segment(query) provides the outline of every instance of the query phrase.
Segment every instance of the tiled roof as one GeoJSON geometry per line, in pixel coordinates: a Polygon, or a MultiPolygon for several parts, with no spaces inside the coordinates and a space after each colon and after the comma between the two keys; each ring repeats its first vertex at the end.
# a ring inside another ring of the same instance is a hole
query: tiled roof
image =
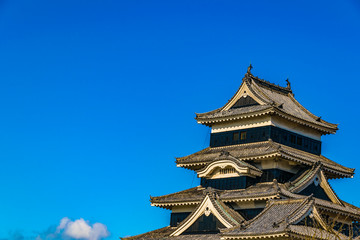
{"type": "MultiPolygon", "coordinates": [[[[268,200],[278,198],[290,198],[295,199],[304,198],[304,196],[292,192],[287,189],[287,184],[278,184],[275,182],[259,183],[245,189],[227,190],[217,190],[213,189],[218,195],[220,200],[225,203],[230,202],[268,200]]],[[[157,197],[152,197],[151,201],[154,206],[158,206],[166,208],[170,208],[173,206],[190,204],[195,205],[200,203],[206,193],[206,189],[202,187],[197,187],[176,193],[157,197]]],[[[320,199],[314,197],[315,203],[320,209],[335,212],[338,214],[344,214],[349,215],[357,219],[360,219],[360,208],[354,206],[341,200],[343,205],[320,199]]]]}
{"type": "Polygon", "coordinates": [[[302,190],[315,176],[321,169],[321,165],[319,164],[314,164],[312,168],[307,170],[296,179],[293,181],[287,183],[289,191],[294,192],[298,192],[302,190]]]}
{"type": "MultiPolygon", "coordinates": [[[[356,219],[360,219],[360,208],[354,206],[343,201],[341,201],[342,205],[325,200],[317,198],[314,197],[315,205],[320,209],[328,211],[334,212],[337,214],[351,216],[356,219]]],[[[284,185],[281,185],[280,190],[280,194],[284,197],[295,199],[303,198],[305,196],[297,194],[291,192],[286,189],[284,185]]]]}
{"type": "Polygon", "coordinates": [[[203,197],[205,193],[205,188],[204,188],[200,186],[196,187],[170,194],[156,197],[150,197],[150,200],[153,205],[164,204],[173,206],[172,202],[173,203],[178,203],[182,205],[185,205],[191,203],[196,204],[200,202],[203,197]]]}
{"type": "Polygon", "coordinates": [[[225,218],[232,219],[231,221],[235,223],[236,225],[246,220],[237,212],[231,208],[226,205],[221,199],[220,201],[220,197],[216,194],[216,195],[211,197],[211,201],[212,200],[215,207],[220,214],[225,218]]]}
{"type": "MultiPolygon", "coordinates": [[[[209,188],[204,191],[206,193],[204,197],[201,199],[203,200],[208,196],[212,204],[220,215],[228,222],[232,224],[233,225],[237,225],[245,220],[241,215],[232,209],[227,206],[220,200],[218,195],[217,194],[212,188],[209,188]]],[[[197,209],[195,209],[192,214],[191,214],[186,218],[179,224],[179,227],[183,224],[187,222],[187,220],[191,218],[193,214],[197,213],[197,209]]],[[[199,208],[202,205],[198,205],[199,208]]]]}
{"type": "Polygon", "coordinates": [[[159,229],[135,236],[127,237],[120,238],[120,239],[133,240],[146,240],[151,239],[149,240],[164,239],[171,234],[176,228],[177,227],[172,227],[168,226],[168,227],[161,228],[159,229]]]}
{"type": "Polygon", "coordinates": [[[223,235],[228,236],[251,235],[275,234],[278,233],[285,232],[289,224],[296,223],[310,210],[313,204],[313,200],[308,198],[303,199],[289,200],[270,200],[267,207],[258,215],[254,218],[240,227],[236,227],[233,229],[224,232],[223,235]]]}
{"type": "MultiPolygon", "coordinates": [[[[262,199],[266,200],[270,198],[274,198],[275,195],[278,194],[279,190],[275,184],[271,182],[269,183],[259,183],[255,185],[249,187],[245,189],[227,190],[219,190],[213,189],[218,195],[222,202],[246,201],[251,201],[255,199],[262,199]]],[[[175,193],[157,197],[151,197],[151,201],[154,206],[159,206],[167,208],[177,205],[198,204],[206,193],[207,189],[200,186],[175,193]]]]}
{"type": "Polygon", "coordinates": [[[224,192],[219,193],[219,195],[222,201],[227,202],[239,201],[243,201],[262,200],[260,199],[268,200],[266,199],[274,198],[278,193],[279,192],[278,185],[271,182],[267,183],[259,183],[255,185],[253,185],[245,189],[227,190],[222,191],[224,192]]]}
{"type": "Polygon", "coordinates": [[[174,240],[217,240],[221,239],[221,238],[220,234],[189,234],[177,236],[174,236],[170,237],[170,235],[173,231],[177,229],[177,227],[172,227],[168,226],[163,228],[152,231],[142,234],[136,236],[126,237],[121,238],[121,239],[128,240],[165,240],[169,239],[174,240]]]}
{"type": "Polygon", "coordinates": [[[316,155],[280,144],[270,140],[268,141],[251,143],[218,147],[210,147],[185,157],[176,158],[176,162],[179,167],[182,167],[195,170],[200,168],[219,158],[221,154],[225,151],[235,158],[245,161],[267,158],[276,156],[311,166],[319,161],[324,165],[324,170],[328,173],[330,178],[341,177],[351,177],[354,173],[354,169],[348,168],[337,163],[321,155],[316,155]]]}
{"type": "Polygon", "coordinates": [[[292,233],[297,235],[297,238],[301,238],[301,236],[305,239],[317,239],[336,240],[347,240],[352,239],[340,233],[331,233],[328,231],[322,229],[310,227],[308,226],[294,225],[290,225],[288,228],[288,233],[292,233]]]}
{"type": "MultiPolygon", "coordinates": [[[[209,119],[214,119],[226,117],[228,116],[241,115],[260,113],[261,113],[261,111],[269,110],[273,108],[273,106],[269,105],[252,105],[254,106],[249,106],[240,108],[230,109],[226,111],[219,111],[207,116],[206,118],[209,119]]],[[[198,117],[198,119],[202,119],[202,117],[198,117]]]]}
{"type": "Polygon", "coordinates": [[[226,146],[218,147],[209,147],[205,149],[187,156],[178,158],[176,160],[177,165],[181,166],[187,164],[195,164],[204,165],[212,161],[217,159],[221,155],[223,151],[226,151],[234,157],[240,159],[245,160],[258,158],[262,156],[268,156],[266,155],[277,153],[278,148],[273,145],[268,141],[263,142],[259,142],[244,144],[226,146]]]}
{"type": "Polygon", "coordinates": [[[254,76],[250,73],[246,73],[241,86],[233,97],[223,107],[206,113],[196,114],[197,121],[206,125],[211,125],[216,122],[240,119],[244,117],[252,117],[264,114],[275,114],[287,119],[319,130],[325,133],[335,133],[337,129],[337,125],[325,121],[311,113],[296,100],[290,88],[281,87],[254,76]],[[250,91],[263,102],[263,104],[252,106],[225,110],[228,108],[228,104],[237,96],[243,84],[246,84],[250,91]]]}
{"type": "MultiPolygon", "coordinates": [[[[307,235],[308,231],[314,234],[330,234],[326,231],[322,230],[316,230],[319,232],[313,232],[314,229],[308,227],[293,225],[300,221],[311,209],[311,207],[315,207],[323,211],[329,211],[337,214],[349,216],[354,219],[360,220],[360,209],[342,201],[343,205],[312,197],[309,197],[293,193],[286,189],[285,184],[279,184],[275,181],[271,183],[263,183],[257,184],[246,189],[230,190],[216,190],[209,188],[198,187],[173,194],[167,195],[162,200],[162,197],[152,198],[152,202],[156,199],[157,202],[166,201],[186,201],[187,197],[192,194],[198,196],[198,205],[206,195],[211,196],[211,200],[214,206],[224,219],[233,223],[237,226],[227,230],[223,230],[222,234],[211,235],[211,238],[204,238],[209,235],[181,235],[177,237],[167,237],[178,228],[173,227],[169,227],[140,235],[135,238],[126,238],[129,239],[198,239],[218,239],[222,236],[226,238],[235,236],[239,237],[270,236],[275,237],[279,234],[298,234],[307,235]],[[227,206],[225,202],[237,201],[255,199],[253,198],[262,199],[268,200],[267,205],[261,213],[250,221],[246,221],[235,211],[227,206]],[[181,196],[181,200],[177,198],[177,195],[181,196]]],[[[189,216],[182,222],[186,222],[189,216]]],[[[195,197],[191,197],[192,202],[195,197]]]]}

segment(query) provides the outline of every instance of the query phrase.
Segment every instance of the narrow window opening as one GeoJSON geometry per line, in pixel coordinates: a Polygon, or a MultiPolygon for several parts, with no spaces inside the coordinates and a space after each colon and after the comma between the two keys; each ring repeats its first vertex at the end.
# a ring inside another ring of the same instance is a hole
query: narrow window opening
{"type": "Polygon", "coordinates": [[[295,144],[296,140],[296,137],[294,135],[290,135],[290,142],[294,144],[295,144]]]}
{"type": "Polygon", "coordinates": [[[301,146],[302,146],[302,139],[303,138],[299,137],[297,139],[297,144],[301,146]]]}
{"type": "Polygon", "coordinates": [[[283,139],[286,143],[288,140],[287,135],[284,134],[283,137],[283,139]]]}
{"type": "Polygon", "coordinates": [[[247,133],[246,135],[247,132],[241,132],[241,140],[245,140],[246,138],[247,133]]]}
{"type": "Polygon", "coordinates": [[[233,141],[238,141],[239,139],[239,134],[240,133],[236,132],[234,133],[233,134],[233,141]]]}

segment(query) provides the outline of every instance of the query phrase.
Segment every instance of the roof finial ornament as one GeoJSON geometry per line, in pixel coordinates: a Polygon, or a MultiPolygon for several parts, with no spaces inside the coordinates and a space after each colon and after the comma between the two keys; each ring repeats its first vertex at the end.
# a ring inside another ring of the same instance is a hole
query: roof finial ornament
{"type": "Polygon", "coordinates": [[[253,67],[251,63],[250,64],[247,69],[247,74],[251,74],[251,70],[253,67]]]}
{"type": "Polygon", "coordinates": [[[285,88],[291,89],[291,85],[289,79],[289,78],[286,79],[287,85],[287,87],[285,88]]]}

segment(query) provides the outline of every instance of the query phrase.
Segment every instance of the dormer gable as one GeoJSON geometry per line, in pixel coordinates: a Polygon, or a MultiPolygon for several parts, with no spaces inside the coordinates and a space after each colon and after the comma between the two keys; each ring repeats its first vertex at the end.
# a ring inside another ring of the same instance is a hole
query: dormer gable
{"type": "Polygon", "coordinates": [[[247,163],[232,156],[227,152],[223,152],[218,158],[208,164],[203,168],[197,171],[198,173],[198,177],[211,179],[222,178],[237,177],[241,176],[258,177],[262,175],[262,171],[248,163],[247,163]]]}

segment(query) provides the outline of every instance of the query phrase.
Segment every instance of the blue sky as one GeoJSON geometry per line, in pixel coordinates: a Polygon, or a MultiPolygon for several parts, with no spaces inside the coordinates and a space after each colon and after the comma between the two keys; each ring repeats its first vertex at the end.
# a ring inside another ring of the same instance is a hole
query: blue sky
{"type": "MultiPolygon", "coordinates": [[[[195,174],[187,170],[176,168],[174,157],[184,156],[207,147],[209,139],[209,129],[196,123],[194,112],[205,112],[222,106],[235,93],[250,62],[254,65],[253,74],[283,86],[288,76],[296,98],[313,113],[331,122],[340,124],[337,135],[323,137],[323,155],[344,165],[360,169],[358,153],[359,126],[360,50],[360,2],[356,0],[332,1],[220,1],[210,0],[196,1],[67,1],[20,1],[0,0],[0,227],[0,239],[33,239],[55,229],[62,219],[73,221],[83,219],[91,226],[97,222],[106,226],[110,234],[109,239],[116,239],[120,236],[137,234],[168,225],[170,212],[150,206],[149,195],[156,196],[183,190],[200,184],[195,174]]],[[[354,178],[331,181],[333,187],[342,199],[360,207],[360,181],[357,173],[354,178]]]]}

